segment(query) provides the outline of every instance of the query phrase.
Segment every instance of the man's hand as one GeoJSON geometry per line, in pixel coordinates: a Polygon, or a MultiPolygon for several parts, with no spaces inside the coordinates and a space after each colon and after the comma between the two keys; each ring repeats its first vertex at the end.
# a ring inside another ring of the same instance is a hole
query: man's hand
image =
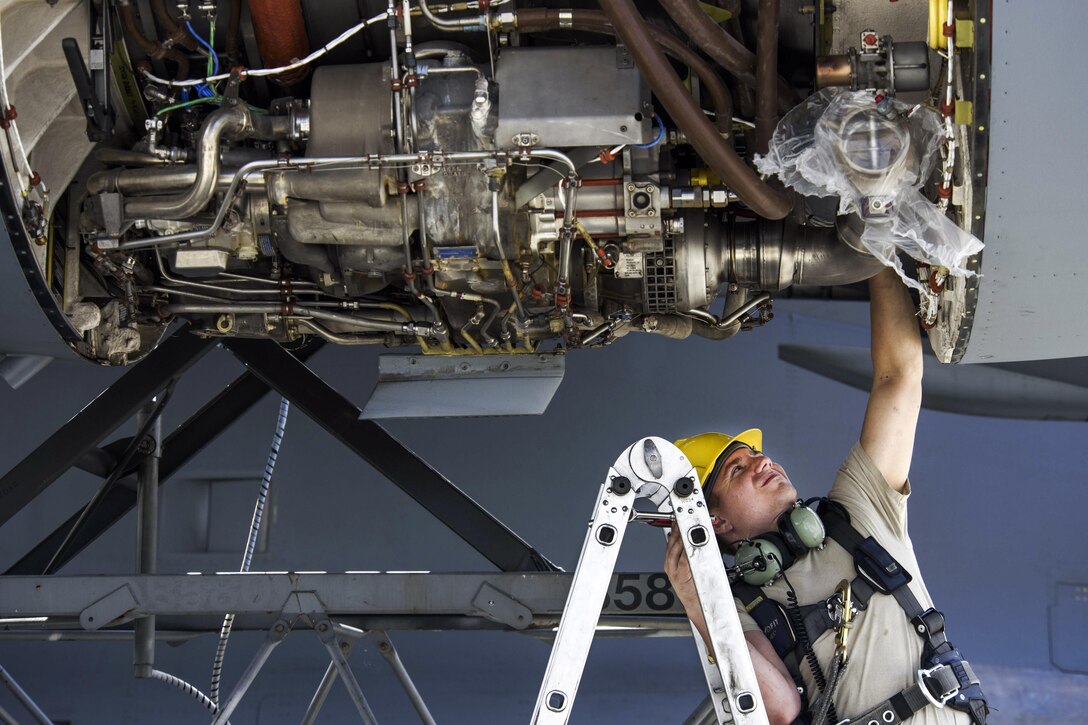
{"type": "MultiPolygon", "coordinates": [[[[769,640],[759,631],[744,632],[753,666],[770,722],[774,725],[791,723],[800,712],[800,697],[785,665],[775,652],[769,640]]],[[[667,544],[664,569],[672,584],[674,592],[683,605],[690,620],[703,639],[709,653],[713,650],[682,538],[674,522],[667,544]]]]}
{"type": "Polygon", "coordinates": [[[681,535],[675,523],[673,523],[667,543],[664,567],[664,571],[669,578],[674,592],[684,606],[689,618],[694,619],[693,614],[698,612],[698,618],[703,618],[691,571],[681,535]]]}

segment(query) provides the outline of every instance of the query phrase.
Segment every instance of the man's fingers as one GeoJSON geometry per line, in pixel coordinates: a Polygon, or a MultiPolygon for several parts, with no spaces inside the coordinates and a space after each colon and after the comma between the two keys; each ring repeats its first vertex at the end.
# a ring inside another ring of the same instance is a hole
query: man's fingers
{"type": "Polygon", "coordinates": [[[665,569],[671,580],[683,582],[691,578],[690,571],[686,554],[679,531],[674,526],[669,538],[666,551],[665,569]]]}

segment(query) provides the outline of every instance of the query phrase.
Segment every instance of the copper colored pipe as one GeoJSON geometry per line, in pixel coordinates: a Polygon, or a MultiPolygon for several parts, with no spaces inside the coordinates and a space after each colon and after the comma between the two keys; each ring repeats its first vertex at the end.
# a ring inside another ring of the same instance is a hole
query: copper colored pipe
{"type": "MultiPolygon", "coordinates": [[[[654,41],[661,46],[664,52],[682,62],[699,78],[710,97],[715,113],[715,123],[720,133],[731,140],[733,108],[731,94],[713,68],[675,36],[649,26],[649,31],[654,41]]],[[[571,9],[569,20],[561,19],[559,10],[526,9],[518,11],[516,24],[519,32],[532,32],[565,28],[587,32],[617,35],[606,14],[598,11],[571,9]]]]}
{"type": "Polygon", "coordinates": [[[232,64],[238,64],[241,59],[239,54],[238,41],[242,11],[242,4],[243,0],[229,0],[230,6],[227,35],[226,55],[232,64]]]}
{"type": "MultiPolygon", "coordinates": [[[[707,55],[732,74],[745,85],[752,88],[757,88],[756,67],[756,56],[739,41],[711,19],[695,0],[660,0],[661,4],[669,15],[707,55]]],[[[781,110],[792,108],[799,100],[796,94],[785,80],[776,78],[777,87],[771,87],[781,110]]]]}
{"type": "Polygon", "coordinates": [[[190,50],[194,51],[200,46],[185,27],[180,26],[170,14],[166,6],[166,0],[152,0],[152,9],[161,26],[172,43],[182,45],[190,50]]]}
{"type": "Polygon", "coordinates": [[[697,152],[723,181],[754,211],[761,216],[772,219],[780,219],[788,215],[792,207],[791,199],[763,182],[745,163],[721,136],[693,100],[656,43],[632,0],[600,0],[601,7],[610,18],[618,34],[649,83],[655,94],[677,124],[682,129],[697,152]]]}
{"type": "MultiPolygon", "coordinates": [[[[249,4],[258,45],[264,66],[270,68],[284,66],[309,54],[310,48],[301,8],[301,0],[250,0],[249,4]]],[[[308,65],[273,77],[276,82],[285,86],[294,85],[306,77],[310,70],[308,65]]]]}
{"type": "Polygon", "coordinates": [[[760,0],[757,22],[756,41],[756,103],[755,126],[755,152],[766,155],[777,122],[777,104],[774,96],[777,82],[777,61],[780,0],[760,0]]]}
{"type": "Polygon", "coordinates": [[[187,56],[174,48],[166,48],[160,43],[148,39],[143,33],[137,17],[135,8],[129,1],[119,4],[118,9],[126,36],[140,47],[147,56],[154,60],[169,59],[177,65],[177,72],[174,78],[179,80],[187,78],[189,73],[189,61],[187,56]]]}

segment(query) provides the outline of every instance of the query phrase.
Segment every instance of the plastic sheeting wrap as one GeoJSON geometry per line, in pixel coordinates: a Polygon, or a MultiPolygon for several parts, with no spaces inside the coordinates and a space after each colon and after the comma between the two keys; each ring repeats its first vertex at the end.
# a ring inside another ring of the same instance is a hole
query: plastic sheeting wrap
{"type": "Polygon", "coordinates": [[[908,285],[924,291],[926,287],[906,275],[896,253],[901,250],[918,261],[947,268],[951,275],[965,277],[975,274],[964,267],[968,257],[982,250],[983,243],[955,223],[919,192],[938,160],[942,133],[941,120],[935,111],[885,98],[878,103],[871,92],[855,92],[832,88],[816,93],[784,116],[776,128],[767,155],[754,157],[756,168],[765,175],[777,174],[783,183],[806,196],[839,196],[839,214],[857,213],[866,223],[860,241],[865,248],[886,265],[895,269],[908,285]]]}

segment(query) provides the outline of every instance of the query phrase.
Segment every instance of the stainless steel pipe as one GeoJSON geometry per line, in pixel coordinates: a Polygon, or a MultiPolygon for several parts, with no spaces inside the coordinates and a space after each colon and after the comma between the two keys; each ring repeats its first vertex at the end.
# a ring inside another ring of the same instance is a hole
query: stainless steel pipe
{"type": "Polygon", "coordinates": [[[210,114],[201,129],[198,143],[196,177],[193,184],[185,194],[179,196],[140,198],[126,201],[124,209],[126,216],[133,218],[185,219],[194,215],[204,209],[212,198],[219,175],[219,151],[222,140],[226,137],[241,135],[251,128],[248,111],[239,106],[226,106],[210,114]]]}

